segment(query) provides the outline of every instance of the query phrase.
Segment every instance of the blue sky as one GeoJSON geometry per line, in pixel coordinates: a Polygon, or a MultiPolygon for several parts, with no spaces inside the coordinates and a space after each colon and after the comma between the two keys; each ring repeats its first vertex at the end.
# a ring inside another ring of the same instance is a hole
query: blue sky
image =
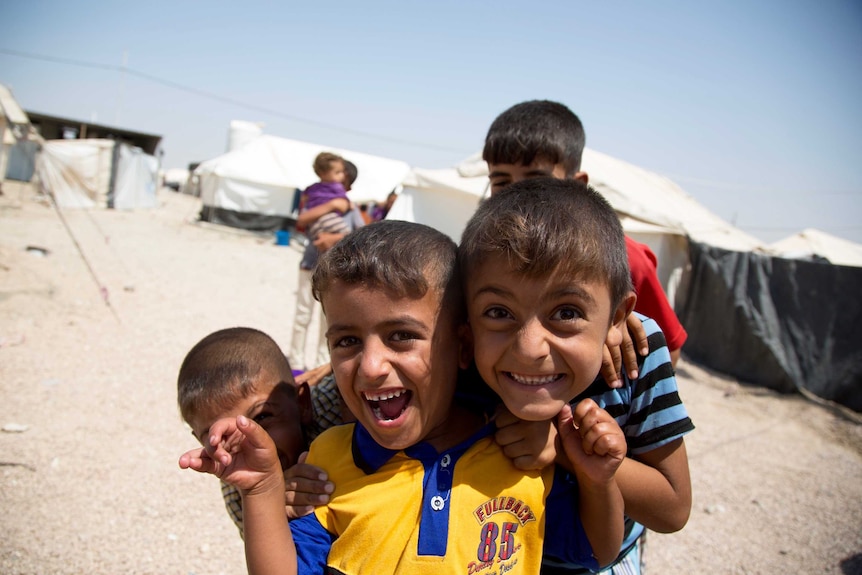
{"type": "Polygon", "coordinates": [[[0,2],[0,83],[10,86],[23,108],[163,135],[164,167],[180,167],[224,153],[231,119],[263,122],[267,133],[401,159],[419,168],[449,167],[480,148],[493,117],[514,103],[535,98],[562,101],[582,117],[589,147],[670,177],[712,211],[765,241],[774,241],[810,226],[862,244],[862,4],[858,0],[723,2],[650,1],[344,2],[63,2],[0,2]],[[129,73],[119,72],[125,55],[129,73]]]}

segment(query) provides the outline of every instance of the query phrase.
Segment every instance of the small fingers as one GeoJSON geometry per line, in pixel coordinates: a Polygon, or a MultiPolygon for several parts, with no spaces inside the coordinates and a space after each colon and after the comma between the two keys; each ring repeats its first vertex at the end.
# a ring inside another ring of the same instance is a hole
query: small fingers
{"type": "MultiPolygon", "coordinates": [[[[625,439],[619,432],[619,427],[615,423],[602,421],[598,422],[591,426],[581,428],[584,452],[588,454],[594,454],[602,456],[611,453],[615,453],[619,448],[619,442],[625,443],[625,439]]],[[[623,455],[626,453],[623,447],[623,455]]]]}
{"type": "Polygon", "coordinates": [[[497,428],[499,429],[516,423],[522,420],[513,414],[506,408],[505,404],[501,403],[495,410],[494,420],[497,428]]]}
{"type": "Polygon", "coordinates": [[[557,417],[557,428],[560,438],[564,440],[573,434],[578,432],[578,427],[575,423],[572,408],[569,404],[565,404],[557,417]]]}
{"type": "Polygon", "coordinates": [[[190,468],[194,469],[199,465],[203,454],[207,453],[201,448],[197,448],[181,455],[178,461],[179,467],[182,469],[186,469],[190,468]]]}
{"type": "Polygon", "coordinates": [[[639,351],[640,355],[645,356],[649,355],[649,347],[648,338],[642,322],[634,313],[628,315],[626,322],[627,332],[634,343],[634,344],[639,351]]]}
{"type": "Polygon", "coordinates": [[[603,354],[601,370],[601,375],[609,387],[613,389],[621,387],[622,385],[621,379],[618,370],[615,366],[612,350],[606,345],[603,350],[603,354]]]}
{"type": "Polygon", "coordinates": [[[198,448],[183,454],[179,459],[178,464],[181,469],[191,469],[198,472],[218,475],[222,468],[216,462],[212,460],[203,448],[198,448]]]}
{"type": "Polygon", "coordinates": [[[315,481],[299,478],[294,478],[286,483],[285,496],[285,503],[289,505],[299,506],[308,505],[319,505],[328,503],[335,488],[334,483],[327,481],[315,481]]]}
{"type": "Polygon", "coordinates": [[[573,413],[573,418],[579,433],[582,439],[584,452],[590,454],[604,455],[608,454],[625,456],[626,450],[626,443],[624,434],[614,418],[591,399],[586,399],[578,403],[573,413]]]}
{"type": "Polygon", "coordinates": [[[325,470],[315,465],[304,463],[307,456],[307,452],[303,452],[300,456],[297,463],[286,470],[284,474],[286,481],[297,478],[303,478],[309,480],[324,482],[328,479],[328,475],[325,470]]]}
{"type": "Polygon", "coordinates": [[[622,361],[623,361],[626,372],[631,379],[637,379],[638,375],[637,358],[637,353],[635,348],[635,344],[628,330],[623,330],[623,338],[621,346],[622,361]]]}
{"type": "MultiPolygon", "coordinates": [[[[334,484],[332,481],[293,476],[295,477],[285,478],[285,483],[286,491],[294,492],[297,494],[303,493],[311,495],[316,494],[331,494],[334,490],[334,484]]],[[[309,503],[313,503],[311,500],[309,503]]]]}
{"type": "MultiPolygon", "coordinates": [[[[307,451],[299,456],[299,462],[285,471],[285,501],[287,505],[297,507],[321,505],[327,503],[330,498],[330,494],[334,492],[334,483],[328,480],[328,474],[321,468],[304,462],[307,456],[307,451]]],[[[301,513],[300,516],[308,513],[301,513]]]]}
{"type": "Polygon", "coordinates": [[[495,440],[500,446],[505,447],[523,440],[524,437],[523,430],[518,428],[515,424],[511,424],[504,427],[498,427],[498,428],[494,436],[495,440]]]}
{"type": "Polygon", "coordinates": [[[523,455],[523,456],[511,458],[511,460],[516,468],[523,471],[527,471],[543,469],[546,465],[545,463],[537,459],[532,455],[523,455]]]}

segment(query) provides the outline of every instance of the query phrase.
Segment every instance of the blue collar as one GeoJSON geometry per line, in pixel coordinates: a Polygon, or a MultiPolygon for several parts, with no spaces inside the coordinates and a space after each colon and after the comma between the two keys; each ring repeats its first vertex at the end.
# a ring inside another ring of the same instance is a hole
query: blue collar
{"type": "MultiPolygon", "coordinates": [[[[356,422],[353,433],[352,452],[355,465],[367,474],[371,474],[377,471],[399,452],[379,445],[361,423],[356,422]]],[[[403,451],[408,456],[423,462],[434,461],[444,454],[450,454],[455,461],[471,446],[479,440],[492,434],[497,430],[493,420],[484,425],[468,439],[440,454],[429,444],[424,441],[409,447],[403,451]]]]}

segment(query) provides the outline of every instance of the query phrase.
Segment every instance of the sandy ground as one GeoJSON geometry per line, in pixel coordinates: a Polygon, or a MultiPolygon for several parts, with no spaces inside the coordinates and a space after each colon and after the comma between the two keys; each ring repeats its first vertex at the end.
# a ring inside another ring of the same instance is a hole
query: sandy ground
{"type": "MultiPolygon", "coordinates": [[[[28,187],[7,181],[0,197],[0,428],[0,574],[150,573],[235,574],[246,572],[241,541],[223,509],[216,479],[177,468],[178,455],[195,444],[175,405],[175,375],[186,350],[209,331],[228,326],[249,325],[270,333],[285,349],[289,342],[299,250],[274,245],[272,238],[194,222],[200,205],[197,199],[162,190],[159,209],[131,212],[97,209],[57,212],[28,187]]],[[[746,386],[682,360],[678,372],[681,394],[698,429],[687,438],[694,489],[692,517],[683,531],[670,535],[649,534],[646,559],[649,574],[862,573],[862,427],[837,413],[804,400],[746,386]]]]}

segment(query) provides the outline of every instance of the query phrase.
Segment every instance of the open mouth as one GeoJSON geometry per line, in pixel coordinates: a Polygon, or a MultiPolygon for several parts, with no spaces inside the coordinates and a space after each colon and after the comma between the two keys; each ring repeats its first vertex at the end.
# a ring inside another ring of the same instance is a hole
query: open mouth
{"type": "Polygon", "coordinates": [[[519,374],[512,372],[504,372],[506,376],[510,378],[514,381],[522,385],[533,386],[537,386],[546,385],[560,380],[565,375],[561,374],[537,375],[529,375],[519,374]]]}
{"type": "Polygon", "coordinates": [[[381,421],[390,421],[398,419],[405,410],[410,401],[412,394],[409,390],[402,389],[395,391],[386,391],[373,393],[369,392],[364,393],[365,400],[367,401],[375,418],[381,421]]]}

